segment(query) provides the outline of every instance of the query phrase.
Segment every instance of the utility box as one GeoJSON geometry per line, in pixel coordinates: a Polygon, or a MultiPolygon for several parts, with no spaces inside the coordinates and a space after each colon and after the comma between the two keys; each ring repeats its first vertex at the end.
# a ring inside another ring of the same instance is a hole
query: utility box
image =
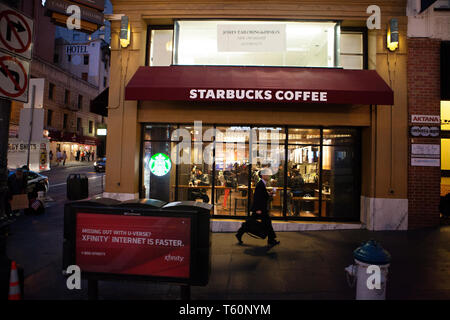
{"type": "Polygon", "coordinates": [[[126,279],[133,280],[145,280],[202,286],[208,284],[210,272],[210,213],[212,206],[208,204],[198,204],[194,202],[175,202],[169,203],[153,199],[143,199],[119,202],[98,199],[93,201],[72,202],[65,205],[64,222],[63,271],[70,265],[78,265],[81,270],[82,278],[90,280],[126,279]]]}

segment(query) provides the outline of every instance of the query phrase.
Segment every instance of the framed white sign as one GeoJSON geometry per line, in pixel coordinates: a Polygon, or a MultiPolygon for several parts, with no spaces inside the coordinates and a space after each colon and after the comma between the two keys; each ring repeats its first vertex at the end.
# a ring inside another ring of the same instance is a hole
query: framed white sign
{"type": "Polygon", "coordinates": [[[286,52],[286,24],[219,24],[217,27],[217,44],[218,52],[286,52]]]}

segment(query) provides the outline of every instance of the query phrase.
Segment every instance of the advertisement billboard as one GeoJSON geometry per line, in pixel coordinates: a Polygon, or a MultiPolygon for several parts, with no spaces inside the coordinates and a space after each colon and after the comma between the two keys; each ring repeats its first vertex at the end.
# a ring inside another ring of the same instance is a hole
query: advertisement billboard
{"type": "Polygon", "coordinates": [[[80,268],[82,278],[90,280],[122,280],[167,282],[194,285],[207,285],[211,269],[210,250],[211,245],[210,214],[213,205],[191,201],[166,202],[154,199],[140,199],[121,201],[108,198],[98,198],[90,200],[66,202],[64,212],[63,270],[74,265],[80,268]]]}
{"type": "Polygon", "coordinates": [[[116,215],[83,213],[79,212],[76,219],[76,263],[84,272],[92,272],[178,278],[188,279],[190,275],[191,218],[183,217],[141,216],[140,217],[116,215]]]}

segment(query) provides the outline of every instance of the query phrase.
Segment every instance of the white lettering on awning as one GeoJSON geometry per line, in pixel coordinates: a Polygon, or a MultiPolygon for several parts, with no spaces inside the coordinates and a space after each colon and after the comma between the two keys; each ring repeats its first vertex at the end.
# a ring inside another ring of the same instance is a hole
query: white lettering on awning
{"type": "Polygon", "coordinates": [[[273,90],[249,89],[190,89],[189,94],[189,99],[194,100],[243,100],[266,101],[271,100],[274,98],[279,101],[291,101],[314,102],[327,102],[328,96],[328,92],[320,91],[285,90],[278,90],[273,93],[273,90]]]}

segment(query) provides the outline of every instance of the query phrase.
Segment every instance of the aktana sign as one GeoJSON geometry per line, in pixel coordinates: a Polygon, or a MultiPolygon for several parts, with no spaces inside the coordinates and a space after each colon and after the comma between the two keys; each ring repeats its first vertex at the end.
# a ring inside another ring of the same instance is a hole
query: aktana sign
{"type": "Polygon", "coordinates": [[[181,278],[188,279],[190,275],[190,251],[191,222],[189,218],[179,217],[129,216],[83,213],[78,213],[76,224],[76,264],[85,272],[92,272],[181,278]]]}
{"type": "Polygon", "coordinates": [[[217,100],[222,101],[227,100],[234,101],[238,100],[251,101],[291,101],[314,102],[327,102],[328,98],[328,92],[324,91],[312,91],[290,90],[273,90],[251,89],[191,89],[189,92],[189,99],[194,100],[217,100]]]}

